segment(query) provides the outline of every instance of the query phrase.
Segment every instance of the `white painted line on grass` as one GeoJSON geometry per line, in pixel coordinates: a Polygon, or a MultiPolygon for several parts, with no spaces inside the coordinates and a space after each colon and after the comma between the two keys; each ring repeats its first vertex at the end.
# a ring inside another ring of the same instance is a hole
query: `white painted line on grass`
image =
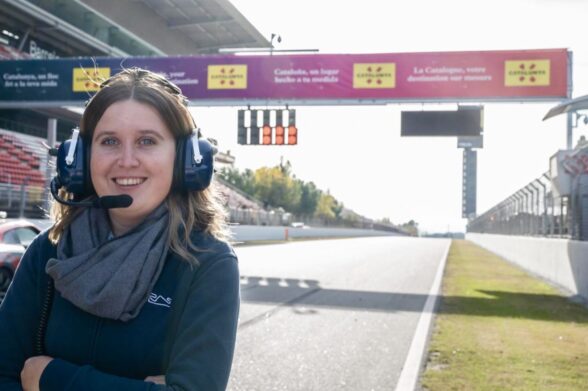
{"type": "Polygon", "coordinates": [[[436,301],[440,290],[444,270],[451,242],[450,240],[438,267],[436,275],[423,310],[420,317],[408,354],[395,389],[397,391],[411,391],[415,390],[419,377],[421,365],[426,348],[430,328],[432,323],[436,301]]]}

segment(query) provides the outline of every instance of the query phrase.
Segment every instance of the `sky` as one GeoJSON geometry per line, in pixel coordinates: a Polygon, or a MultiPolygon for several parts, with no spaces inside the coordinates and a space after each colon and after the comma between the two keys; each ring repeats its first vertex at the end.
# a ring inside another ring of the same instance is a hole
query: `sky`
{"type": "MultiPolygon", "coordinates": [[[[192,109],[196,120],[206,135],[217,139],[222,150],[229,150],[236,158],[236,167],[241,170],[278,165],[281,158],[291,162],[294,175],[327,191],[349,208],[371,219],[389,218],[395,224],[415,220],[423,232],[464,231],[467,221],[461,217],[462,155],[455,138],[400,137],[400,111],[414,109],[455,109],[457,105],[419,104],[392,104],[379,106],[297,106],[298,146],[243,146],[237,144],[237,108],[199,107],[192,109]]],[[[380,0],[345,1],[321,0],[229,0],[268,40],[273,32],[283,39],[275,49],[318,49],[320,53],[386,53],[567,48],[573,52],[573,97],[588,95],[588,46],[585,27],[588,14],[588,0],[519,0],[515,1],[409,0],[404,1],[380,0]]],[[[478,151],[477,213],[481,214],[548,170],[549,159],[557,150],[566,148],[566,120],[564,115],[541,121],[546,112],[559,102],[544,103],[484,103],[484,148],[478,151]]],[[[588,126],[580,124],[574,133],[574,143],[580,135],[588,135],[588,126]]]]}

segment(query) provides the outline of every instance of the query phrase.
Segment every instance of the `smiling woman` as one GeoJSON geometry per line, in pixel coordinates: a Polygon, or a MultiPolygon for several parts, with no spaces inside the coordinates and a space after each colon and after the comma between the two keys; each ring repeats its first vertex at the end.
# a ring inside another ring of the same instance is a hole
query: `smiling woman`
{"type": "Polygon", "coordinates": [[[212,180],[213,148],[200,138],[180,89],[164,78],[149,71],[133,68],[125,70],[105,81],[86,107],[80,126],[80,138],[63,144],[58,160],[72,148],[84,174],[84,183],[78,188],[68,187],[60,173],[56,179],[61,189],[52,210],[56,224],[36,238],[30,246],[0,308],[0,390],[156,390],[224,390],[228,381],[234,348],[239,306],[239,277],[235,253],[227,242],[226,215],[212,180]],[[132,198],[131,206],[123,207],[93,201],[120,195],[132,198]]]}
{"type": "Polygon", "coordinates": [[[109,216],[114,235],[121,235],[141,221],[166,198],[171,188],[175,153],[175,138],[155,109],[148,105],[131,100],[116,102],[108,108],[97,124],[92,140],[91,168],[92,182],[98,196],[128,194],[134,199],[130,207],[110,210],[109,216]]]}

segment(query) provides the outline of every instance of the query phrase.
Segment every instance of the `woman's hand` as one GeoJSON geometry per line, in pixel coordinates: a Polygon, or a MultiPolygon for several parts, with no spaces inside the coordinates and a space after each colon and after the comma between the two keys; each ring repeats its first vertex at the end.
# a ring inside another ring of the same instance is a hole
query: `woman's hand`
{"type": "MultiPolygon", "coordinates": [[[[39,383],[42,374],[47,365],[54,359],[48,356],[35,356],[26,360],[23,369],[20,374],[21,378],[21,384],[24,391],[39,391],[40,387],[39,383]]],[[[165,385],[165,378],[164,374],[159,376],[150,376],[144,379],[145,381],[165,385]]]]}
{"type": "Polygon", "coordinates": [[[146,382],[153,382],[153,383],[165,385],[165,376],[163,375],[159,375],[161,376],[149,376],[146,378],[145,379],[146,382]]]}
{"type": "Polygon", "coordinates": [[[46,367],[53,359],[52,357],[44,356],[35,356],[26,360],[23,368],[20,375],[21,379],[21,384],[24,391],[39,391],[40,386],[39,384],[41,376],[43,372],[46,367]]]}

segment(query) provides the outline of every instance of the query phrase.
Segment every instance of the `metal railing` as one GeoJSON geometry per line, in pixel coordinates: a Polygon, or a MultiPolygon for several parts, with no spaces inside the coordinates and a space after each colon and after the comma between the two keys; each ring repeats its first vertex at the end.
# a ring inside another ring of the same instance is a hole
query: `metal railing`
{"type": "Polygon", "coordinates": [[[12,120],[0,117],[0,129],[4,129],[9,131],[27,135],[39,137],[40,139],[44,139],[47,133],[47,129],[40,127],[22,123],[22,122],[12,120]]]}
{"type": "Polygon", "coordinates": [[[565,173],[560,167],[559,177],[567,176],[569,181],[569,191],[558,190],[558,184],[561,178],[552,177],[550,173],[545,173],[532,181],[481,215],[471,220],[467,227],[467,232],[513,235],[524,235],[568,238],[578,240],[588,240],[588,161],[583,157],[588,156],[588,148],[574,151],[560,151],[567,153],[564,159],[572,160],[575,165],[564,164],[565,173]]]}
{"type": "Polygon", "coordinates": [[[28,185],[26,182],[21,184],[0,183],[0,211],[6,212],[8,217],[13,218],[19,217],[20,218],[28,217],[33,218],[43,218],[47,215],[46,204],[46,198],[48,195],[44,188],[40,186],[28,185]]]}

